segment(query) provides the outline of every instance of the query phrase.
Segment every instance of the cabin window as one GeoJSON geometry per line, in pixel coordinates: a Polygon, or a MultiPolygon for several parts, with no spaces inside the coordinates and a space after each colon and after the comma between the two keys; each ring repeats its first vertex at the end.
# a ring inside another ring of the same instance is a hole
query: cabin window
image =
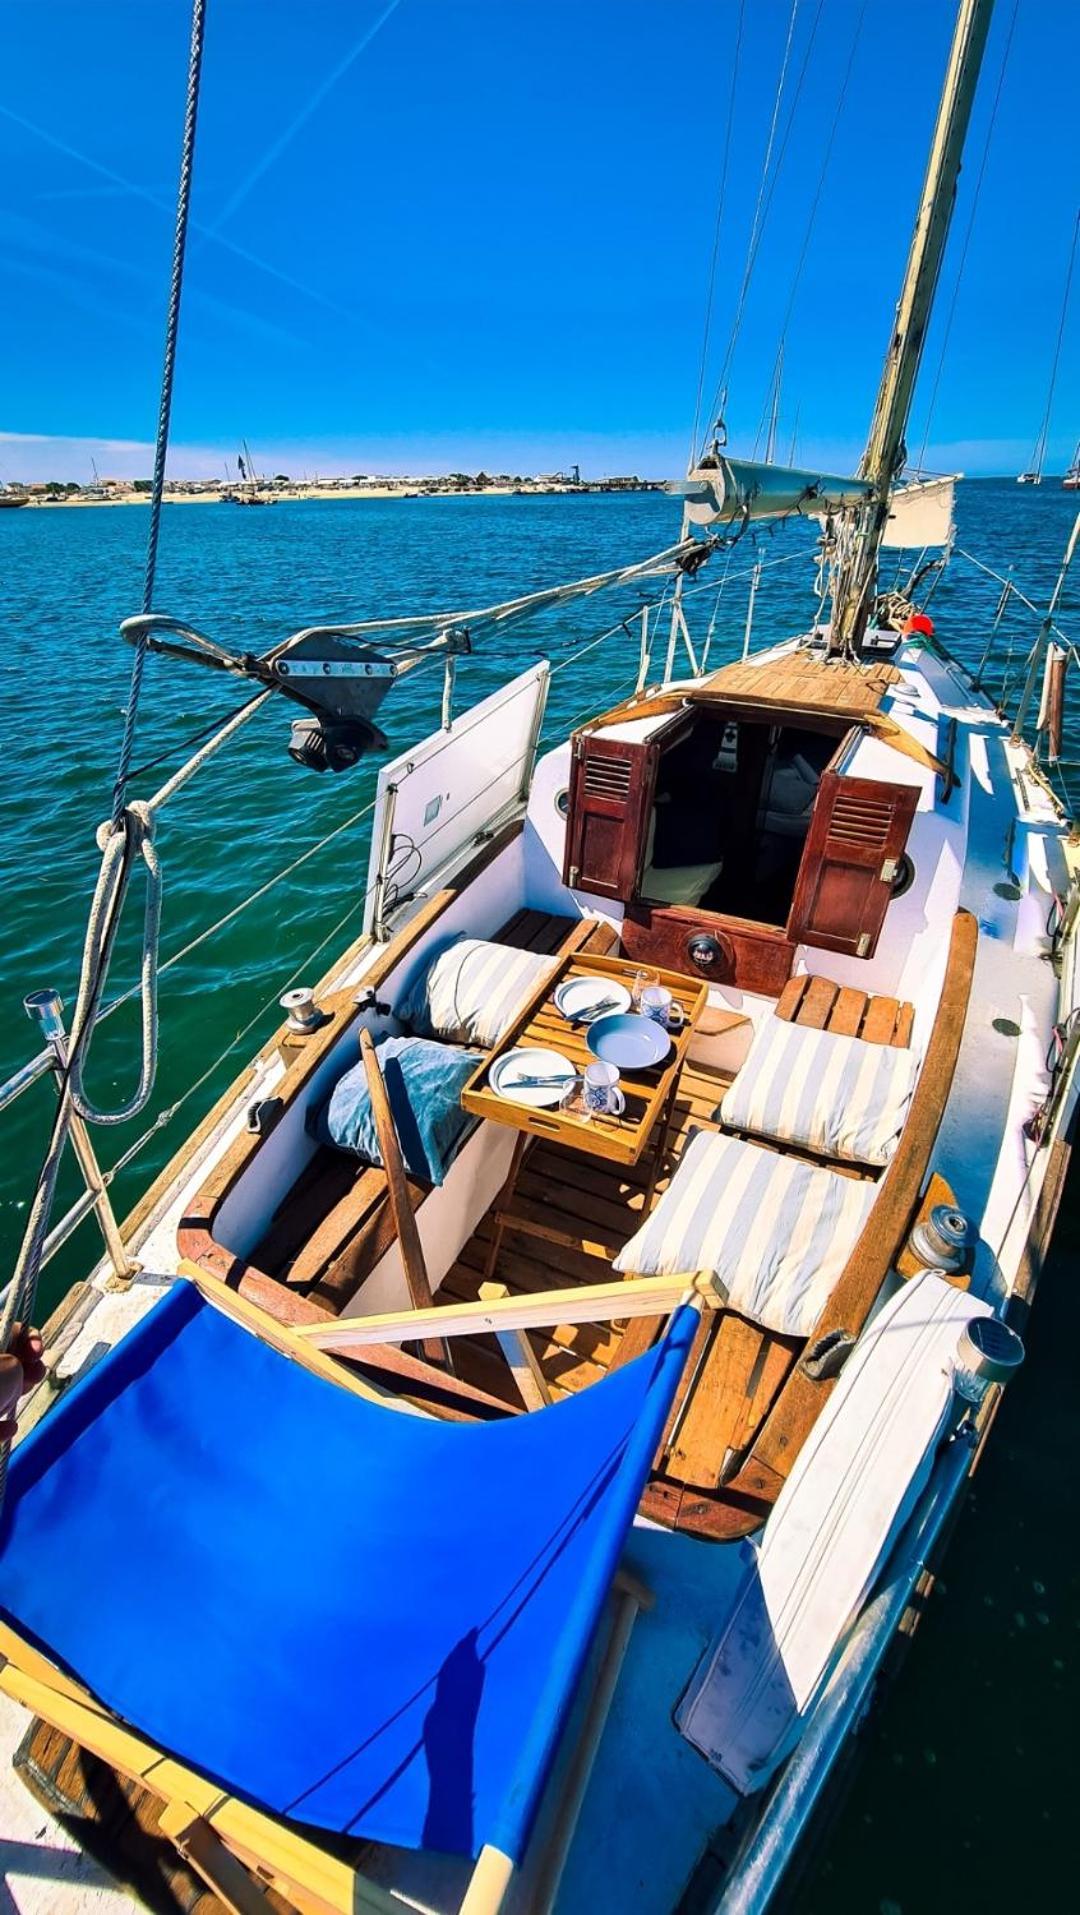
{"type": "Polygon", "coordinates": [[[639,896],[644,903],[688,907],[772,925],[783,925],[788,915],[822,773],[837,751],[839,732],[697,712],[690,727],[659,753],[652,802],[647,822],[639,896]]]}

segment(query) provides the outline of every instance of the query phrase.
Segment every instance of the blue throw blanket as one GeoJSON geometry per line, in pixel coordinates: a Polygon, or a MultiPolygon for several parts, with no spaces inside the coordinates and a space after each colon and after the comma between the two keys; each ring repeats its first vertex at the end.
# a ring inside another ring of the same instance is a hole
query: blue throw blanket
{"type": "MultiPolygon", "coordinates": [[[[406,1168],[413,1177],[441,1186],[462,1135],[472,1121],[461,1107],[460,1098],[464,1084],[484,1059],[480,1052],[412,1036],[385,1039],[375,1047],[406,1168]]],[[[315,1122],[314,1132],[318,1139],[350,1152],[372,1167],[382,1164],[365,1068],[362,1060],[339,1080],[315,1122]]]]}

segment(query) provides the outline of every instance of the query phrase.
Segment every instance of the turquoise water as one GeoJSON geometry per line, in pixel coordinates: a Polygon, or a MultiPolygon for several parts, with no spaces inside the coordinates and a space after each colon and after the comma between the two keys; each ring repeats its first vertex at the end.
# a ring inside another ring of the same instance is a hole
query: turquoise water
{"type": "MultiPolygon", "coordinates": [[[[1032,1364],[1005,1409],[946,1581],[895,1701],[880,1723],[844,1824],[799,1903],[815,1909],[944,1910],[975,1881],[982,1908],[1005,1909],[1066,1851],[1067,1703],[1077,1704],[1075,1550],[1064,1541],[1076,1509],[1077,1412],[1057,1385],[1062,1353],[1053,1328],[1077,1309],[1065,1289],[1075,1232],[1063,1232],[1032,1339],[1032,1364]],[[1000,1817],[978,1817],[985,1764],[1012,1803],[1011,1846],[1027,1857],[1025,1877],[1001,1864],[1000,1817]]],[[[46,984],[73,996],[88,896],[97,867],[93,828],[107,810],[131,660],[116,625],[138,607],[146,513],[136,508],[0,512],[6,738],[0,765],[0,819],[5,908],[0,919],[0,1077],[34,1048],[21,997],[46,984]]],[[[677,537],[677,507],[657,495],[281,503],[262,513],[180,505],[164,511],[157,603],[234,649],[261,651],[304,624],[480,604],[647,555],[677,537]]],[[[295,973],[311,982],[360,927],[369,841],[364,819],[169,973],[162,983],[162,1057],[153,1105],[135,1123],[98,1136],[109,1165],[204,1072],[207,1081],[116,1181],[122,1214],[277,1021],[276,998],[295,973]]],[[[289,711],[273,704],[165,813],[159,839],[165,870],[164,957],[175,951],[371,799],[378,761],[335,780],[300,771],[285,758],[289,711]]],[[[1038,603],[1048,595],[1075,509],[1075,495],[987,481],[960,488],[959,543],[999,571],[1014,560],[1017,584],[1038,603]]],[[[147,794],[185,755],[183,740],[239,701],[233,686],[195,668],[158,660],[149,664],[134,762],[166,758],[134,788],[147,794]]],[[[639,602],[625,595],[615,605],[596,599],[497,639],[459,670],[459,707],[473,702],[544,651],[556,664],[639,602]]],[[[0,1268],[11,1267],[47,1122],[51,1089],[44,1083],[4,1115],[0,1164],[0,1268]]],[[[755,628],[758,643],[800,629],[812,614],[808,567],[792,557],[813,543],[808,527],[792,526],[765,540],[755,628]]],[[[633,684],[637,634],[621,634],[554,677],[545,734],[551,737],[633,684]]],[[[932,601],[941,637],[963,659],[975,664],[999,595],[992,580],[957,559],[932,601]]],[[[98,1033],[88,1083],[99,1102],[126,1097],[137,1071],[135,1011],[127,1006],[98,1033]]],[[[394,750],[437,724],[440,681],[434,673],[402,685],[383,710],[394,750]]],[[[752,551],[746,540],[732,556],[711,654],[718,663],[740,648],[752,551]]],[[[45,1306],[85,1269],[96,1248],[91,1225],[68,1244],[47,1275],[45,1306]]],[[[1036,622],[1016,607],[1000,633],[1000,658],[1014,645],[1013,683],[1036,622]]],[[[134,979],[135,909],[114,963],[113,988],[134,979]]],[[[689,601],[691,627],[702,633],[713,601],[708,593],[689,601]]],[[[1075,708],[1069,748],[1080,761],[1075,708]]]]}

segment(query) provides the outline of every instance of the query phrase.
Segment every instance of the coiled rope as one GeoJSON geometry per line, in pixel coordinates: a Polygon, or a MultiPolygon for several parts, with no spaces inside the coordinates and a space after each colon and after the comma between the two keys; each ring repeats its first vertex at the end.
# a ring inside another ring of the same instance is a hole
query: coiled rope
{"type": "MultiPolygon", "coordinates": [[[[153,1088],[157,1055],[157,963],[161,902],[161,870],[153,843],[154,813],[146,806],[125,805],[145,661],[146,641],[142,637],[136,645],[109,822],[97,834],[103,862],[90,909],[68,1059],[60,1075],[57,1107],[12,1280],[0,1320],[0,1350],[9,1350],[19,1325],[28,1321],[33,1312],[46,1235],[64,1148],[74,1113],[91,1122],[117,1124],[143,1109],[153,1088]],[[136,859],[146,867],[146,895],[140,980],[142,1007],[142,1059],[136,1091],[122,1108],[108,1113],[95,1110],[84,1093],[82,1075],[115,942],[127,887],[136,859]]],[[[155,584],[188,226],[205,27],[206,0],[193,0],[182,142],[142,601],[143,612],[151,611],[155,584]]],[[[0,1445],[0,1502],[6,1479],[7,1445],[0,1445]]]]}

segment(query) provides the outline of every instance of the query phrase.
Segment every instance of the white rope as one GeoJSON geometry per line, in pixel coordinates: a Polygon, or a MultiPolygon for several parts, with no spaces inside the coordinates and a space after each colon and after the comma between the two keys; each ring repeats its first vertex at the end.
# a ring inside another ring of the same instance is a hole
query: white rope
{"type": "Polygon", "coordinates": [[[129,831],[116,832],[106,823],[97,834],[104,856],[89,913],[78,994],[72,1024],[67,1089],[72,1107],[84,1121],[110,1126],[127,1122],[144,1108],[153,1090],[158,1047],[157,978],[162,886],[161,866],[153,843],[154,818],[146,805],[132,804],[124,809],[129,831]],[[136,988],[141,1000],[141,1063],[137,1087],[127,1102],[110,1112],[97,1108],[86,1094],[83,1077],[96,1022],[97,1005],[107,979],[113,944],[112,930],[119,917],[134,855],[140,856],[146,868],[146,894],[139,984],[136,988]]]}

